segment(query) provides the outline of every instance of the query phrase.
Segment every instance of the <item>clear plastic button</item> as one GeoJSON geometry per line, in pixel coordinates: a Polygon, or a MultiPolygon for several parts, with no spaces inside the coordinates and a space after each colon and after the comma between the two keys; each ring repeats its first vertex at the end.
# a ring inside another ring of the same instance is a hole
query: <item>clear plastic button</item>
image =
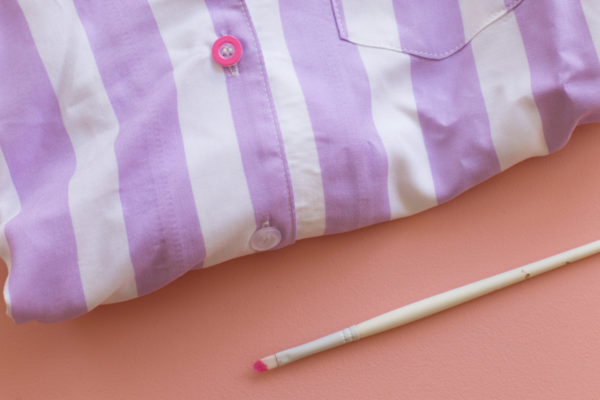
{"type": "Polygon", "coordinates": [[[256,251],[264,251],[269,250],[277,246],[281,241],[282,236],[280,231],[276,228],[270,226],[266,226],[259,229],[253,233],[250,239],[250,247],[256,251]]]}

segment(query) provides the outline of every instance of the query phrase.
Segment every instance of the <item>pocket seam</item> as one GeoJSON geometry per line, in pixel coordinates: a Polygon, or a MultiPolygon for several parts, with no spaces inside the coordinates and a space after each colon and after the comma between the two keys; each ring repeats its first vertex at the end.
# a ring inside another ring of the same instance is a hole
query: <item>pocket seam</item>
{"type": "Polygon", "coordinates": [[[372,41],[369,42],[351,39],[345,27],[345,22],[341,17],[343,8],[337,3],[341,0],[332,0],[336,22],[338,26],[340,37],[344,40],[360,45],[379,48],[416,55],[428,56],[439,59],[444,58],[456,52],[467,45],[483,30],[492,23],[510,12],[524,0],[515,0],[505,5],[505,9],[494,12],[483,19],[482,23],[478,24],[477,28],[473,29],[470,33],[464,35],[465,39],[457,45],[447,50],[440,52],[429,52],[424,50],[412,49],[407,49],[400,47],[389,46],[389,44],[372,41]]]}
{"type": "Polygon", "coordinates": [[[466,34],[464,35],[465,37],[464,41],[456,46],[446,51],[437,53],[432,53],[420,50],[402,49],[402,51],[415,54],[420,54],[424,55],[441,57],[449,55],[455,52],[468,44],[473,40],[475,36],[489,25],[495,20],[498,19],[507,14],[519,3],[524,0],[513,0],[512,2],[506,5],[504,10],[497,11],[491,14],[486,18],[483,21],[472,33],[466,34]]]}

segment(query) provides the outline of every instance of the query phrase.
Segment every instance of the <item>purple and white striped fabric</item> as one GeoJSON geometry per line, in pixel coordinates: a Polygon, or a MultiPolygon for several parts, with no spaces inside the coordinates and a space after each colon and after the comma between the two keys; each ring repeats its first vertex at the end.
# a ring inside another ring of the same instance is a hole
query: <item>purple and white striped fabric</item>
{"type": "Polygon", "coordinates": [[[524,159],[553,152],[564,146],[577,124],[600,121],[600,2],[596,0],[250,0],[0,0],[0,254],[10,270],[3,292],[10,316],[18,323],[34,320],[53,322],[75,317],[101,304],[121,301],[150,293],[195,267],[209,266],[256,251],[286,246],[299,239],[341,232],[416,213],[448,200],[524,159]],[[236,37],[244,51],[236,67],[223,67],[212,58],[212,43],[226,34],[236,37]]]}

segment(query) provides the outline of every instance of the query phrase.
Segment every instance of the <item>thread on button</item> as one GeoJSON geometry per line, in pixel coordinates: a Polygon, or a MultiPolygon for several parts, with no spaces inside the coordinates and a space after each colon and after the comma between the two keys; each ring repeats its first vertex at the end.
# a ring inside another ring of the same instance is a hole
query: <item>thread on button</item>
{"type": "Polygon", "coordinates": [[[222,45],[219,51],[220,55],[225,58],[229,58],[233,56],[235,54],[235,50],[232,44],[228,43],[226,43],[222,45]]]}
{"type": "Polygon", "coordinates": [[[239,70],[237,64],[234,65],[227,68],[230,74],[230,76],[234,77],[239,76],[239,70]]]}

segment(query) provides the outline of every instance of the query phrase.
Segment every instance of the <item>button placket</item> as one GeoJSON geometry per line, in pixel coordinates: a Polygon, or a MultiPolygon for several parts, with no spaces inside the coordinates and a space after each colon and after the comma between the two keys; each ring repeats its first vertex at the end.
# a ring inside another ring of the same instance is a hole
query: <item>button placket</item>
{"type": "Polygon", "coordinates": [[[289,174],[278,123],[260,46],[245,3],[241,0],[222,0],[231,5],[231,10],[239,9],[239,13],[221,13],[215,3],[208,2],[215,31],[221,36],[212,44],[212,55],[216,63],[224,69],[232,114],[255,216],[256,226],[248,227],[247,248],[258,252],[272,249],[292,243],[295,238],[295,214],[289,174]],[[269,196],[263,195],[268,188],[269,196]]]}

